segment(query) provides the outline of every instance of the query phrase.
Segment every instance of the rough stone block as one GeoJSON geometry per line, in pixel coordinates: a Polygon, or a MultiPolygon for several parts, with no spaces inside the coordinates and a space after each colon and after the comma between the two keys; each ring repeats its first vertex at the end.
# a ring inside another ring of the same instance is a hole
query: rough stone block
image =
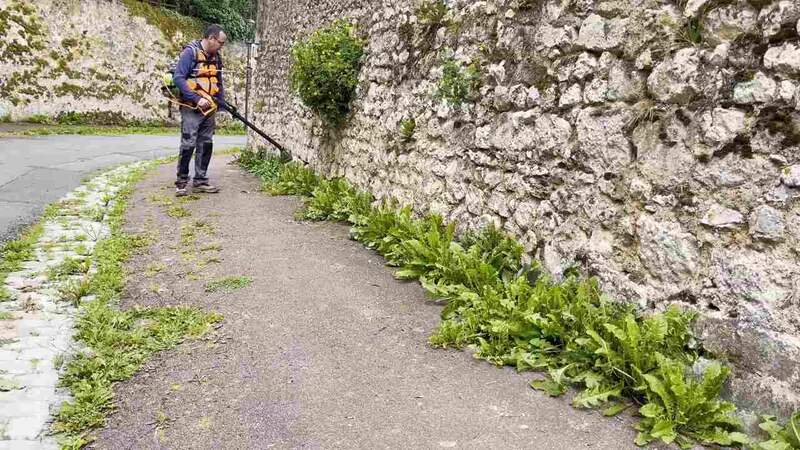
{"type": "Polygon", "coordinates": [[[627,20],[619,18],[606,19],[596,14],[592,14],[585,19],[581,25],[576,44],[589,50],[602,51],[616,49],[622,44],[624,39],[627,20]]]}
{"type": "Polygon", "coordinates": [[[701,219],[700,222],[705,225],[715,228],[733,228],[743,223],[744,221],[744,216],[738,211],[717,204],[713,204],[708,209],[701,219]]]}
{"type": "Polygon", "coordinates": [[[700,54],[695,48],[680,49],[672,58],[667,59],[656,65],[653,71],[647,79],[647,86],[652,95],[658,100],[664,102],[681,104],[690,102],[702,89],[701,80],[702,76],[700,54]]]}
{"type": "Polygon", "coordinates": [[[773,241],[777,241],[782,239],[785,228],[784,220],[782,212],[767,205],[762,205],[755,209],[751,215],[750,220],[750,232],[755,238],[773,241]]]}
{"type": "Polygon", "coordinates": [[[796,75],[800,74],[800,45],[787,42],[780,46],[769,48],[764,55],[764,66],[786,75],[796,75]]]}
{"type": "Polygon", "coordinates": [[[791,188],[796,188],[800,187],[800,164],[790,166],[786,167],[781,171],[781,180],[783,184],[791,188]]]}
{"type": "Polygon", "coordinates": [[[766,75],[762,72],[758,72],[752,80],[738,83],[734,86],[733,95],[734,102],[742,104],[767,103],[774,101],[777,93],[777,83],[771,78],[766,75]]]}

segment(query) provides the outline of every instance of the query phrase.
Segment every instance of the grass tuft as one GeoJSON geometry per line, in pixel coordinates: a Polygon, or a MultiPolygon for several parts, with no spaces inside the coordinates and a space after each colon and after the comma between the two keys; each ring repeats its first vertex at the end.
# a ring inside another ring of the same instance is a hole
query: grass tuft
{"type": "Polygon", "coordinates": [[[68,257],[60,264],[51,268],[48,272],[48,278],[55,280],[61,280],[74,275],[79,275],[87,273],[90,267],[90,259],[80,259],[68,257]]]}
{"type": "Polygon", "coordinates": [[[223,291],[230,291],[240,289],[248,286],[252,283],[252,279],[250,277],[242,276],[230,276],[217,279],[206,283],[205,290],[206,292],[213,293],[223,291]]]}
{"type": "Polygon", "coordinates": [[[191,212],[185,208],[181,206],[177,205],[172,205],[167,210],[167,216],[174,218],[180,218],[187,217],[191,216],[191,212]]]}

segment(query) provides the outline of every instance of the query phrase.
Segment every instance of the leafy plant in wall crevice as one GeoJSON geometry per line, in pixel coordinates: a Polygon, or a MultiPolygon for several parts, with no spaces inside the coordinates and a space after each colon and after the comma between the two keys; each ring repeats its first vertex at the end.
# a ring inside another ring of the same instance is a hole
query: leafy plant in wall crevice
{"type": "Polygon", "coordinates": [[[466,66],[451,57],[448,57],[443,60],[442,69],[442,76],[439,81],[436,94],[436,98],[444,101],[453,106],[459,106],[474,97],[481,85],[481,75],[480,68],[477,62],[473,62],[466,66]]]}
{"type": "Polygon", "coordinates": [[[412,142],[413,138],[416,128],[416,121],[413,117],[402,119],[399,125],[399,133],[401,142],[405,143],[412,142]]]}
{"type": "Polygon", "coordinates": [[[338,128],[342,126],[351,110],[351,103],[355,97],[364,51],[364,41],[356,35],[355,26],[343,20],[337,20],[330,25],[316,30],[307,38],[296,43],[291,50],[292,64],[290,72],[290,87],[300,98],[304,105],[313,110],[329,127],[338,128]]]}

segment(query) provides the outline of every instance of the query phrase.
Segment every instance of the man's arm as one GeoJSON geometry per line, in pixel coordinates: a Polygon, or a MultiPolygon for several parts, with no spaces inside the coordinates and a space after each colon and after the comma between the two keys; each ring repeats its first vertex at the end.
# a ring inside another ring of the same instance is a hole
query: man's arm
{"type": "Polygon", "coordinates": [[[202,98],[188,87],[187,79],[191,74],[194,68],[194,50],[191,48],[186,48],[181,54],[174,75],[173,80],[176,86],[180,89],[183,99],[196,104],[201,99],[202,98]]]}

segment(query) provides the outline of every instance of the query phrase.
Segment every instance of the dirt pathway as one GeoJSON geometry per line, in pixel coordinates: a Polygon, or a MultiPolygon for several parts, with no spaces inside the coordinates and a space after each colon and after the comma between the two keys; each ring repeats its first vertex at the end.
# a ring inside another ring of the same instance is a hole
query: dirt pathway
{"type": "Polygon", "coordinates": [[[437,324],[440,307],[430,303],[417,282],[397,282],[379,256],[348,239],[348,229],[342,225],[297,223],[292,217],[299,200],[286,197],[269,197],[257,191],[258,182],[218,158],[211,167],[224,192],[184,204],[191,216],[176,219],[167,215],[174,169],[166,165],[141,183],[127,214],[130,230],[155,232],[156,239],[149,251],[129,263],[133,271],[124,306],[194,304],[224,314],[223,327],[205,340],[188,343],[154,358],[134,379],[116,386],[118,409],[93,446],[106,449],[439,448],[632,449],[635,434],[627,420],[573,409],[565,399],[552,399],[526,386],[532,376],[494,367],[463,352],[430,349],[426,338],[437,324]],[[205,293],[206,281],[225,276],[251,276],[252,284],[239,290],[205,293]]]}

